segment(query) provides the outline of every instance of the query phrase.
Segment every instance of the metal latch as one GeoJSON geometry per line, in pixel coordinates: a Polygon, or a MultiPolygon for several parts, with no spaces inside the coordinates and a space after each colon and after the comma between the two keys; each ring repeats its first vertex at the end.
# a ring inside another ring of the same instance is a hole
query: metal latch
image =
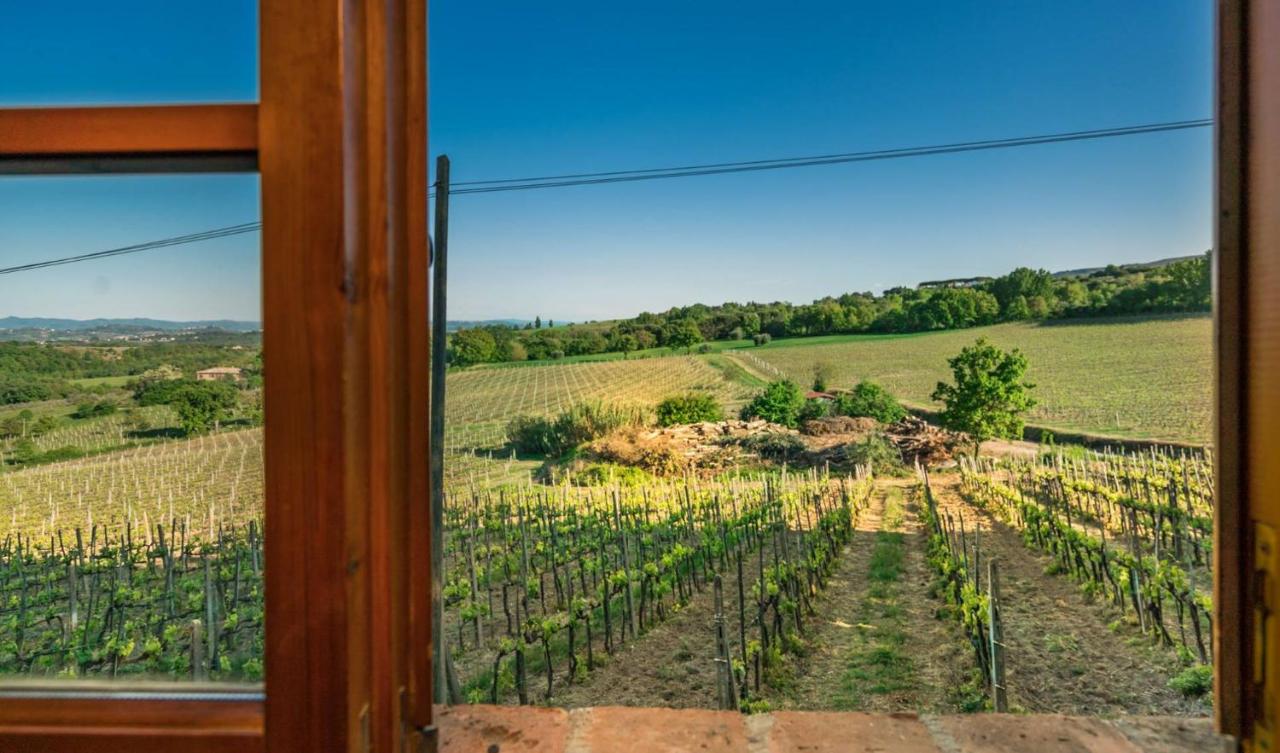
{"type": "Polygon", "coordinates": [[[1258,521],[1255,528],[1254,624],[1253,681],[1256,687],[1259,705],[1248,750],[1252,753],[1276,753],[1277,729],[1277,708],[1280,704],[1280,623],[1276,613],[1280,596],[1280,538],[1273,526],[1258,521]]]}

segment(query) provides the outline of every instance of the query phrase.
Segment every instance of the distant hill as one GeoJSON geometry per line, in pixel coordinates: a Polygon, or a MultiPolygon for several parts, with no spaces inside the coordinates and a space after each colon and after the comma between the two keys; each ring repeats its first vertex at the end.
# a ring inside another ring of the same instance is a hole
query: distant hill
{"type": "Polygon", "coordinates": [[[490,326],[507,326],[522,327],[527,324],[532,322],[532,320],[517,319],[494,319],[490,320],[448,320],[446,323],[446,331],[453,332],[462,329],[469,329],[490,326]]]}
{"type": "MultiPolygon", "coordinates": [[[[258,332],[263,328],[260,322],[232,320],[210,320],[180,321],[145,318],[100,318],[83,320],[62,318],[22,317],[0,317],[0,332],[45,332],[55,334],[91,333],[102,334],[136,334],[142,332],[187,332],[199,330],[217,330],[234,333],[258,332]]],[[[493,319],[489,320],[448,320],[446,329],[451,332],[467,328],[501,325],[521,328],[533,321],[524,319],[493,319]]]]}
{"type": "Polygon", "coordinates": [[[120,319],[102,318],[86,320],[10,316],[0,318],[0,330],[45,330],[53,332],[79,332],[116,330],[133,332],[144,331],[181,331],[211,329],[232,332],[253,332],[261,330],[261,324],[257,322],[230,320],[175,321],[144,318],[124,318],[120,319]]]}
{"type": "MultiPolygon", "coordinates": [[[[1127,272],[1136,272],[1164,267],[1179,262],[1195,259],[1202,258],[1202,254],[1165,258],[1149,262],[1145,262],[1114,265],[1121,270],[1127,272]]],[[[1108,267],[1092,267],[1060,271],[1052,273],[1054,278],[1084,277],[1106,269],[1108,267]]]]}

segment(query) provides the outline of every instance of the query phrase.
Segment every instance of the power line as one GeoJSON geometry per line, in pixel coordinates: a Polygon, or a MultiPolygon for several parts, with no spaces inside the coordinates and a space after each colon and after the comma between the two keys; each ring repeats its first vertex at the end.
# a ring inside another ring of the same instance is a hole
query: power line
{"type": "Polygon", "coordinates": [[[800,157],[647,169],[480,181],[458,182],[451,184],[451,194],[485,193],[589,185],[782,169],[968,152],[1156,133],[1208,127],[1213,124],[1212,118],[1030,136],[892,149],[800,157]]]}
{"type": "Polygon", "coordinates": [[[177,236],[143,243],[106,250],[4,268],[0,268],[0,275],[10,274],[129,254],[160,248],[175,246],[252,232],[261,228],[261,222],[250,222],[181,236],[177,236]]]}
{"type": "MultiPolygon", "coordinates": [[[[1198,119],[990,140],[959,142],[935,145],[797,157],[628,170],[458,182],[451,183],[451,194],[476,194],[629,182],[782,169],[949,154],[1108,138],[1192,129],[1213,126],[1213,119],[1198,119]]],[[[262,228],[258,221],[112,249],[0,269],[0,275],[29,271],[164,248],[252,232],[262,228]]]]}

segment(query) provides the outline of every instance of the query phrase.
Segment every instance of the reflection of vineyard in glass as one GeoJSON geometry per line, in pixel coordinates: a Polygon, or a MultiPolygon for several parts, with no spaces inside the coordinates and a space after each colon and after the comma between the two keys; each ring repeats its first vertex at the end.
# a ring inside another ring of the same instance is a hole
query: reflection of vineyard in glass
{"type": "Polygon", "coordinates": [[[8,535],[22,534],[40,539],[80,529],[87,537],[95,527],[117,535],[128,527],[144,540],[156,524],[184,526],[192,537],[208,540],[216,535],[220,526],[240,526],[262,515],[262,449],[260,429],[228,432],[48,465],[38,465],[0,475],[0,507],[8,511],[8,535]]]}
{"type": "MultiPolygon", "coordinates": [[[[0,623],[0,672],[44,676],[126,676],[258,680],[262,672],[262,453],[261,430],[252,428],[0,473],[0,507],[9,511],[0,548],[0,596],[4,618],[0,623]]],[[[100,441],[113,446],[120,419],[109,416],[60,435],[55,441],[79,438],[88,452],[100,441]]]]}
{"type": "Polygon", "coordinates": [[[181,679],[237,679],[255,681],[262,678],[262,541],[259,527],[252,522],[242,528],[224,527],[212,537],[198,540],[183,523],[136,530],[128,525],[119,533],[104,525],[56,535],[50,539],[13,535],[0,544],[0,599],[4,599],[4,622],[0,626],[0,673],[42,676],[169,677],[181,679]]]}

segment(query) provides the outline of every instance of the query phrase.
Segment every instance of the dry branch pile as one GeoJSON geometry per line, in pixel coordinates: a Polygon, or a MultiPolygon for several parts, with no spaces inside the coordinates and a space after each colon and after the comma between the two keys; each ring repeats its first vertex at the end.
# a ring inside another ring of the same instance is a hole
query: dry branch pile
{"type": "Polygon", "coordinates": [[[731,446],[735,440],[756,435],[773,434],[798,434],[795,430],[762,420],[730,420],[719,422],[708,422],[651,429],[631,429],[618,432],[591,445],[591,451],[603,460],[639,467],[658,474],[676,473],[695,468],[716,468],[731,465],[738,452],[731,446]]]}
{"type": "Polygon", "coordinates": [[[803,428],[803,433],[810,436],[818,436],[852,434],[864,434],[876,430],[880,425],[875,419],[864,417],[832,416],[805,421],[803,428]]]}
{"type": "Polygon", "coordinates": [[[886,436],[902,453],[904,462],[911,465],[917,462],[925,466],[937,466],[954,462],[955,448],[960,444],[969,441],[967,435],[949,431],[933,425],[915,416],[908,416],[885,429],[886,436]]]}

